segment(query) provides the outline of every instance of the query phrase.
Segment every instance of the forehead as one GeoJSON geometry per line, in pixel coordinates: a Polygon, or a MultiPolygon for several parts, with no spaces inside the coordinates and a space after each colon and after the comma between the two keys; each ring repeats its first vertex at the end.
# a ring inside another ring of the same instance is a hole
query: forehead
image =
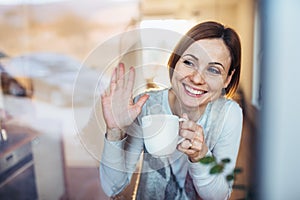
{"type": "Polygon", "coordinates": [[[202,61],[213,62],[219,62],[223,64],[223,66],[228,67],[229,69],[230,63],[230,53],[228,49],[224,43],[222,39],[202,39],[204,40],[199,40],[194,42],[184,53],[183,55],[187,54],[191,54],[198,58],[198,60],[202,61]]]}

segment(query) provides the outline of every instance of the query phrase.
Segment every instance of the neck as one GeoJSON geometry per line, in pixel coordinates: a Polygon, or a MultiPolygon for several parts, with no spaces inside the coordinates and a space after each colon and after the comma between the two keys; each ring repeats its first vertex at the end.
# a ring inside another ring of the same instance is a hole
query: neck
{"type": "Polygon", "coordinates": [[[180,117],[182,117],[183,113],[185,113],[187,114],[189,119],[196,122],[197,121],[198,121],[204,112],[206,107],[206,106],[193,107],[189,107],[180,102],[177,98],[174,92],[170,88],[168,98],[169,99],[169,103],[172,113],[180,117]]]}

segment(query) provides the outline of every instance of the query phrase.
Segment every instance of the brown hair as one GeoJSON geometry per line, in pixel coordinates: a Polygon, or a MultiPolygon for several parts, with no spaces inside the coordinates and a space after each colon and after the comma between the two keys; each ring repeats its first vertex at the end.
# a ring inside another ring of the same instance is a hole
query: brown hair
{"type": "Polygon", "coordinates": [[[190,29],[185,35],[179,42],[173,51],[170,57],[168,62],[169,70],[169,76],[171,81],[176,64],[186,49],[194,42],[203,39],[209,39],[218,38],[222,38],[229,51],[231,56],[231,64],[229,69],[228,74],[229,75],[234,71],[231,81],[226,89],[225,87],[227,97],[232,97],[237,89],[239,82],[240,78],[241,62],[241,46],[239,37],[237,33],[233,29],[226,27],[219,23],[210,21],[212,22],[206,22],[198,24],[190,29]]]}

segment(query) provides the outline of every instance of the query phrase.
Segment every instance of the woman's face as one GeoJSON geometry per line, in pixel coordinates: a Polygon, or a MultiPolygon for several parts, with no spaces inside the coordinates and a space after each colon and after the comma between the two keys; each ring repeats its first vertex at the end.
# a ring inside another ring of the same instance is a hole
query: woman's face
{"type": "Polygon", "coordinates": [[[231,61],[230,53],[222,39],[203,39],[195,42],[186,50],[176,64],[171,83],[177,98],[181,104],[187,107],[197,107],[206,106],[209,102],[217,99],[222,94],[222,88],[226,88],[230,82],[233,73],[229,76],[227,76],[231,61]]]}

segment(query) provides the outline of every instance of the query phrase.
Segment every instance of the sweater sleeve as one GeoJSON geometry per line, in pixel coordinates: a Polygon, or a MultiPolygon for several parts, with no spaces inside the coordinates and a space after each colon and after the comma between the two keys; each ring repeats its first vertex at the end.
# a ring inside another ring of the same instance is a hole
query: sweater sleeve
{"type": "MultiPolygon", "coordinates": [[[[104,147],[102,153],[100,165],[99,169],[100,173],[100,180],[103,190],[107,196],[111,197],[116,195],[125,189],[125,188],[130,182],[133,174],[137,168],[137,164],[140,158],[143,148],[142,130],[139,124],[139,117],[127,128],[126,132],[127,136],[123,140],[119,141],[108,141],[105,137],[104,142],[104,147]]],[[[133,99],[135,103],[139,99],[141,95],[139,95],[133,99]]],[[[145,109],[143,106],[143,110],[145,109]]]]}
{"type": "Polygon", "coordinates": [[[123,140],[119,141],[108,141],[105,137],[104,142],[104,146],[103,150],[99,169],[100,171],[100,177],[101,185],[103,189],[107,196],[114,196],[124,190],[127,185],[131,182],[132,174],[136,171],[138,162],[140,158],[141,154],[143,150],[143,144],[142,131],[137,117],[134,123],[129,126],[126,131],[127,136],[123,140]]]}
{"type": "Polygon", "coordinates": [[[222,173],[220,174],[210,174],[209,172],[212,166],[199,163],[189,163],[189,172],[193,180],[194,185],[199,195],[203,199],[229,199],[232,190],[232,186],[233,182],[229,182],[226,180],[226,176],[232,173],[235,167],[237,157],[239,149],[240,142],[242,130],[242,123],[243,117],[241,109],[237,103],[231,103],[225,115],[225,122],[221,132],[220,136],[213,149],[207,153],[207,156],[214,156],[218,162],[225,158],[230,158],[230,163],[226,164],[222,173]]]}
{"type": "Polygon", "coordinates": [[[130,182],[133,174],[136,170],[138,161],[140,157],[141,153],[143,149],[143,142],[142,138],[131,136],[133,135],[129,135],[121,141],[112,142],[105,139],[101,162],[100,163],[100,177],[101,185],[103,189],[107,196],[114,196],[121,192],[130,182]]]}
{"type": "Polygon", "coordinates": [[[125,164],[124,160],[125,154],[123,150],[126,138],[125,138],[121,141],[114,142],[108,141],[106,138],[104,141],[104,147],[100,164],[100,177],[101,185],[103,189],[107,196],[112,196],[117,194],[122,191],[129,182],[130,176],[125,170],[125,164]]]}

